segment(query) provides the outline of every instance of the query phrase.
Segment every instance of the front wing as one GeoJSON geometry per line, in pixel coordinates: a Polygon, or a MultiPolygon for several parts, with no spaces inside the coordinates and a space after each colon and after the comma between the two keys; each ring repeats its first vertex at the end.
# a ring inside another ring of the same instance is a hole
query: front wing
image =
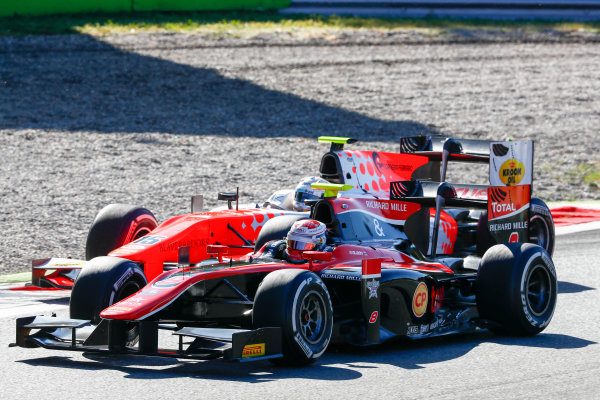
{"type": "Polygon", "coordinates": [[[48,349],[103,353],[151,356],[175,358],[207,360],[221,358],[234,361],[252,361],[282,357],[282,338],[281,329],[268,327],[252,330],[205,328],[177,328],[173,325],[162,325],[155,321],[137,321],[103,320],[97,325],[92,325],[90,321],[43,316],[17,318],[16,323],[16,342],[10,345],[29,348],[40,347],[48,349]],[[178,337],[178,346],[174,348],[160,348],[158,344],[159,340],[159,331],[170,331],[178,337]],[[139,338],[137,345],[128,344],[127,332],[131,331],[138,328],[139,338]]]}

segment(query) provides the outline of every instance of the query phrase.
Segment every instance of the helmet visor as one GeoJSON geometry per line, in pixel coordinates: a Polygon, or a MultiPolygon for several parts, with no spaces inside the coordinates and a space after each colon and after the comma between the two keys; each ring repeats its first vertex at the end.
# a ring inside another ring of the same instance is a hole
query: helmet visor
{"type": "Polygon", "coordinates": [[[301,191],[296,191],[295,196],[295,201],[300,202],[304,202],[307,200],[319,199],[320,197],[315,195],[315,194],[310,193],[301,191]]]}
{"type": "Polygon", "coordinates": [[[288,239],[287,242],[287,248],[292,250],[301,251],[309,251],[315,248],[315,243],[300,241],[292,240],[288,239]]]}

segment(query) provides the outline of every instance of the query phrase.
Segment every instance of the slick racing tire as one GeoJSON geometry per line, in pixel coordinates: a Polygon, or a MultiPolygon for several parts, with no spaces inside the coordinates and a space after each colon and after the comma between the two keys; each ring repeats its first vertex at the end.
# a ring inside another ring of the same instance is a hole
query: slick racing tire
{"type": "Polygon", "coordinates": [[[520,335],[533,335],[539,333],[549,324],[555,308],[557,296],[557,281],[555,268],[550,256],[544,249],[537,245],[528,243],[508,243],[493,246],[485,253],[478,271],[476,283],[477,288],[476,299],[480,317],[499,324],[499,329],[491,329],[497,331],[520,335]]]}
{"type": "Polygon", "coordinates": [[[253,312],[253,328],[268,327],[280,327],[282,331],[283,358],[274,360],[275,363],[286,365],[305,365],[316,361],[326,350],[332,336],[333,318],[331,301],[327,288],[321,279],[315,274],[309,271],[293,269],[286,269],[272,272],[266,276],[259,287],[255,298],[253,312]]]}
{"type": "Polygon", "coordinates": [[[96,257],[105,256],[113,250],[146,235],[156,228],[158,224],[153,214],[148,210],[144,208],[122,204],[110,204],[102,209],[97,215],[90,227],[86,243],[86,259],[89,260],[96,257]]]}
{"type": "Polygon", "coordinates": [[[283,215],[271,219],[266,222],[259,233],[255,243],[254,252],[255,253],[259,250],[268,242],[274,240],[279,240],[284,239],[294,223],[308,217],[305,215],[283,215]]]}
{"type": "MultiPolygon", "coordinates": [[[[555,239],[554,223],[549,208],[543,201],[538,198],[532,197],[530,203],[528,230],[528,238],[526,242],[536,244],[543,248],[551,255],[553,254],[555,239]]],[[[487,223],[487,212],[483,212],[480,217],[477,228],[476,241],[476,245],[478,254],[483,255],[495,242],[489,231],[487,223]]]]}
{"type": "Polygon", "coordinates": [[[543,248],[551,255],[553,255],[555,240],[554,222],[550,211],[547,205],[543,201],[538,198],[532,198],[530,204],[530,215],[528,227],[529,236],[528,241],[530,243],[536,244],[543,248]]]}
{"type": "Polygon", "coordinates": [[[99,313],[109,306],[141,290],[147,283],[143,270],[135,262],[115,257],[97,257],[86,263],[73,286],[70,299],[70,318],[88,320],[97,325],[100,321],[99,313]]]}

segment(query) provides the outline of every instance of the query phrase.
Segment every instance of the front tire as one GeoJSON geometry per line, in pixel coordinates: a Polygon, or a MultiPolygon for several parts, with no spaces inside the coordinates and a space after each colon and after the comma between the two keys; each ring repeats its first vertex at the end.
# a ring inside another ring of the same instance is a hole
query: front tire
{"type": "Polygon", "coordinates": [[[326,287],[322,280],[315,274],[309,271],[292,269],[277,270],[267,275],[259,287],[255,297],[253,312],[253,328],[268,327],[281,327],[283,337],[283,358],[273,362],[288,365],[305,365],[316,361],[326,350],[331,338],[333,325],[333,315],[330,297],[326,287]]]}
{"type": "Polygon", "coordinates": [[[86,243],[86,259],[90,260],[96,257],[105,256],[115,249],[146,235],[158,226],[156,219],[152,213],[147,209],[135,206],[123,204],[110,204],[102,209],[97,215],[90,227],[86,243]]]}
{"type": "Polygon", "coordinates": [[[542,331],[549,324],[555,308],[557,296],[557,281],[555,267],[548,253],[542,247],[532,244],[509,243],[494,246],[487,251],[481,261],[477,277],[477,305],[481,317],[498,323],[504,331],[512,334],[523,335],[534,335],[542,331]]]}
{"type": "Polygon", "coordinates": [[[120,301],[142,289],[147,283],[143,270],[135,262],[115,257],[97,257],[86,263],[73,286],[70,299],[70,318],[88,320],[97,325],[100,321],[99,313],[111,305],[120,301]]]}

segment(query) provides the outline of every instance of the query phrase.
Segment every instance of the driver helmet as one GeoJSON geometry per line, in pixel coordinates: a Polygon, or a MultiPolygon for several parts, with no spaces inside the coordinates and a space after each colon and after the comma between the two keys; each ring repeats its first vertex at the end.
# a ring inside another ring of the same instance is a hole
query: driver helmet
{"type": "Polygon", "coordinates": [[[267,201],[263,204],[263,208],[284,209],[291,209],[291,198],[295,190],[289,189],[282,189],[284,190],[279,190],[272,194],[267,201]]]}
{"type": "Polygon", "coordinates": [[[315,189],[311,188],[311,184],[316,183],[329,183],[326,180],[319,177],[311,176],[313,177],[305,177],[297,186],[295,190],[294,198],[293,203],[293,207],[295,211],[309,211],[311,207],[305,204],[306,200],[317,200],[323,198],[324,190],[315,189]]]}
{"type": "Polygon", "coordinates": [[[324,223],[310,219],[306,219],[295,222],[288,233],[286,239],[287,246],[286,249],[287,254],[290,260],[297,261],[302,260],[301,255],[303,251],[319,251],[326,247],[326,226],[324,223]]]}

